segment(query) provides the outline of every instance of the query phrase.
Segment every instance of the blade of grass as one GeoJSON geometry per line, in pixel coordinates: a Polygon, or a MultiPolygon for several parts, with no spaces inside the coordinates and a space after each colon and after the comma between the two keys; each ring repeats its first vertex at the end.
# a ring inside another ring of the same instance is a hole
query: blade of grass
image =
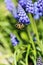
{"type": "Polygon", "coordinates": [[[33,30],[33,31],[36,35],[37,41],[37,43],[40,48],[42,52],[43,55],[43,47],[41,47],[41,42],[40,42],[38,33],[37,28],[35,21],[32,16],[33,15],[29,14],[28,15],[30,19],[31,26],[33,30]]]}

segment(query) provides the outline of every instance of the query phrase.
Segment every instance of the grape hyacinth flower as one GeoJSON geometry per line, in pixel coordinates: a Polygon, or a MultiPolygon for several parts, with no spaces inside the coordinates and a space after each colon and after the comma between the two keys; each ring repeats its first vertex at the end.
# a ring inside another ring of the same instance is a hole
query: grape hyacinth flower
{"type": "Polygon", "coordinates": [[[10,34],[12,45],[15,46],[19,43],[19,41],[16,37],[15,35],[11,34],[10,34]]]}
{"type": "Polygon", "coordinates": [[[37,2],[34,2],[34,12],[33,16],[34,14],[34,19],[37,19],[35,20],[39,19],[39,10],[37,6],[37,2]]]}
{"type": "Polygon", "coordinates": [[[27,13],[33,13],[33,5],[32,0],[24,0],[26,1],[22,0],[19,0],[19,4],[24,8],[27,13]]]}
{"type": "Polygon", "coordinates": [[[17,7],[13,6],[15,5],[10,1],[12,0],[5,0],[6,5],[8,10],[12,13],[13,17],[17,19],[20,23],[27,24],[31,23],[30,22],[30,21],[24,10],[19,3],[17,7]]]}
{"type": "Polygon", "coordinates": [[[43,0],[42,2],[42,17],[43,15],[43,0]]]}
{"type": "Polygon", "coordinates": [[[25,8],[26,12],[34,14],[33,13],[34,10],[32,0],[27,0],[26,7],[25,8]]]}
{"type": "Polygon", "coordinates": [[[14,4],[14,2],[13,4],[11,0],[5,0],[6,7],[12,14],[14,18],[17,18],[18,17],[17,14],[16,8],[14,4]]]}
{"type": "Polygon", "coordinates": [[[35,14],[37,15],[34,15],[34,19],[37,20],[39,19],[39,14],[35,14]]]}
{"type": "Polygon", "coordinates": [[[42,5],[42,0],[38,0],[38,1],[34,3],[34,19],[36,19],[36,20],[40,18],[41,15],[42,17],[42,11],[43,11],[42,7],[43,3],[42,5]]]}
{"type": "Polygon", "coordinates": [[[43,4],[43,0],[38,0],[37,2],[37,6],[39,10],[39,16],[42,16],[43,7],[42,9],[43,4]]]}
{"type": "Polygon", "coordinates": [[[17,12],[19,18],[19,22],[23,23],[24,24],[29,24],[30,22],[30,21],[27,15],[26,14],[26,13],[23,8],[22,8],[20,4],[18,4],[17,10],[18,14],[17,12]]]}
{"type": "Polygon", "coordinates": [[[25,9],[26,4],[26,0],[18,0],[18,3],[25,9]]]}
{"type": "Polygon", "coordinates": [[[40,56],[37,60],[36,65],[43,65],[42,58],[40,56]]]}

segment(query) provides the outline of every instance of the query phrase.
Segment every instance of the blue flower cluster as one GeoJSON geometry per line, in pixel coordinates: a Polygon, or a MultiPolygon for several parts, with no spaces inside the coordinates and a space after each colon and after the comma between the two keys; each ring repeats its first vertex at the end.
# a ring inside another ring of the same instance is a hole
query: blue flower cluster
{"type": "Polygon", "coordinates": [[[41,15],[42,17],[42,10],[43,12],[42,5],[42,0],[38,0],[38,1],[34,3],[34,8],[35,6],[34,11],[36,12],[33,13],[35,13],[34,17],[35,19],[39,19],[40,17],[41,15]],[[35,11],[35,10],[36,10],[37,11],[35,11]]]}
{"type": "Polygon", "coordinates": [[[27,5],[26,1],[27,0],[19,0],[19,4],[25,9],[26,3],[27,5]]]}
{"type": "Polygon", "coordinates": [[[14,18],[15,18],[19,17],[17,15],[17,11],[15,5],[14,7],[14,2],[13,4],[11,0],[5,0],[6,7],[12,14],[14,18]]]}
{"type": "Polygon", "coordinates": [[[32,0],[24,0],[26,1],[22,0],[19,0],[18,3],[24,8],[26,12],[33,13],[33,5],[32,0]]]}
{"type": "Polygon", "coordinates": [[[11,34],[10,34],[12,45],[15,46],[19,43],[19,41],[15,35],[11,34]]]}
{"type": "Polygon", "coordinates": [[[26,3],[24,7],[24,2],[21,2],[25,0],[20,1],[22,0],[20,0],[19,3],[24,9],[25,7],[25,11],[29,13],[32,13],[34,15],[34,19],[39,19],[41,15],[42,17],[43,13],[43,0],[36,0],[38,1],[33,3],[32,0],[26,0],[25,3],[26,3]],[[23,7],[22,5],[23,3],[23,7]]]}
{"type": "Polygon", "coordinates": [[[37,60],[36,65],[43,65],[42,58],[40,56],[37,60]]]}
{"type": "Polygon", "coordinates": [[[18,4],[17,10],[18,12],[17,13],[19,18],[19,22],[23,23],[24,24],[29,24],[30,22],[30,21],[23,8],[22,8],[20,4],[18,4]]]}
{"type": "Polygon", "coordinates": [[[34,11],[33,6],[32,0],[27,0],[27,3],[25,9],[26,7],[25,11],[26,9],[26,12],[33,13],[34,12],[33,9],[34,11]]]}
{"type": "Polygon", "coordinates": [[[12,0],[5,0],[6,5],[8,10],[12,13],[14,18],[15,18],[21,23],[25,24],[29,24],[30,22],[30,21],[27,15],[26,14],[26,13],[23,8],[22,8],[20,4],[19,3],[17,7],[10,1],[12,0]]]}
{"type": "Polygon", "coordinates": [[[37,2],[35,2],[34,5],[34,19],[39,19],[39,9],[37,7],[37,2]]]}
{"type": "Polygon", "coordinates": [[[41,0],[37,1],[38,6],[37,4],[37,6],[39,10],[39,15],[42,16],[43,7],[42,9],[43,4],[43,0],[41,0]]]}

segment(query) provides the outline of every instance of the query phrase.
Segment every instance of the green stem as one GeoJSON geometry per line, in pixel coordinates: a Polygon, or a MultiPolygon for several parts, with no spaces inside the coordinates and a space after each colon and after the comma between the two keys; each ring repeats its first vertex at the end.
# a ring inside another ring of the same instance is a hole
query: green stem
{"type": "Polygon", "coordinates": [[[14,57],[14,63],[12,64],[17,65],[16,56],[16,52],[15,50],[14,57]]]}
{"type": "Polygon", "coordinates": [[[28,35],[30,39],[34,52],[34,56],[36,61],[36,49],[34,43],[32,39],[32,37],[29,30],[28,31],[29,27],[28,27],[27,29],[28,35]]]}
{"type": "Polygon", "coordinates": [[[37,43],[40,48],[42,52],[43,55],[43,47],[40,46],[42,46],[40,41],[39,38],[39,37],[36,24],[31,15],[32,14],[28,14],[29,18],[30,18],[30,22],[33,30],[36,35],[37,41],[37,43]]]}
{"type": "Polygon", "coordinates": [[[35,60],[34,65],[36,65],[36,61],[35,60]]]}
{"type": "Polygon", "coordinates": [[[16,53],[17,53],[18,47],[16,46],[13,48],[15,49],[14,56],[14,63],[12,64],[17,65],[16,53]]]}
{"type": "Polygon", "coordinates": [[[33,30],[37,37],[38,42],[39,40],[39,38],[37,29],[35,21],[33,19],[31,14],[29,14],[30,22],[33,30]]]}
{"type": "Polygon", "coordinates": [[[20,62],[22,65],[26,65],[25,64],[24,62],[20,60],[20,62]]]}
{"type": "MultiPolygon", "coordinates": [[[[33,48],[35,52],[36,52],[36,49],[34,43],[32,39],[32,37],[29,30],[28,31],[29,27],[28,27],[27,29],[30,40],[33,48]]],[[[35,54],[36,57],[36,53],[35,54]]]]}
{"type": "Polygon", "coordinates": [[[28,58],[30,47],[30,45],[28,45],[26,56],[26,65],[28,65],[28,58]]]}

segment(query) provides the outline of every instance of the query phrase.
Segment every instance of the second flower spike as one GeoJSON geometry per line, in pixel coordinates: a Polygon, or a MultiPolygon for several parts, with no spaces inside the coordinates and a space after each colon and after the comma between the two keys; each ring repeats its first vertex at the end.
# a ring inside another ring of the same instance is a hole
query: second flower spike
{"type": "Polygon", "coordinates": [[[16,36],[11,33],[10,35],[11,39],[12,45],[15,46],[19,43],[19,41],[16,36]]]}
{"type": "Polygon", "coordinates": [[[13,17],[17,19],[17,21],[23,24],[27,24],[26,25],[30,23],[30,21],[27,15],[26,14],[26,13],[20,4],[17,5],[17,8],[14,3],[13,4],[11,0],[5,0],[6,6],[8,10],[12,13],[13,17]]]}
{"type": "Polygon", "coordinates": [[[17,12],[16,7],[12,1],[13,0],[5,0],[6,8],[10,11],[14,18],[15,18],[19,17],[17,16],[17,12]]]}
{"type": "Polygon", "coordinates": [[[26,13],[20,4],[18,4],[17,9],[17,13],[19,18],[19,22],[25,24],[29,24],[30,22],[29,18],[26,14],[26,13]]]}

